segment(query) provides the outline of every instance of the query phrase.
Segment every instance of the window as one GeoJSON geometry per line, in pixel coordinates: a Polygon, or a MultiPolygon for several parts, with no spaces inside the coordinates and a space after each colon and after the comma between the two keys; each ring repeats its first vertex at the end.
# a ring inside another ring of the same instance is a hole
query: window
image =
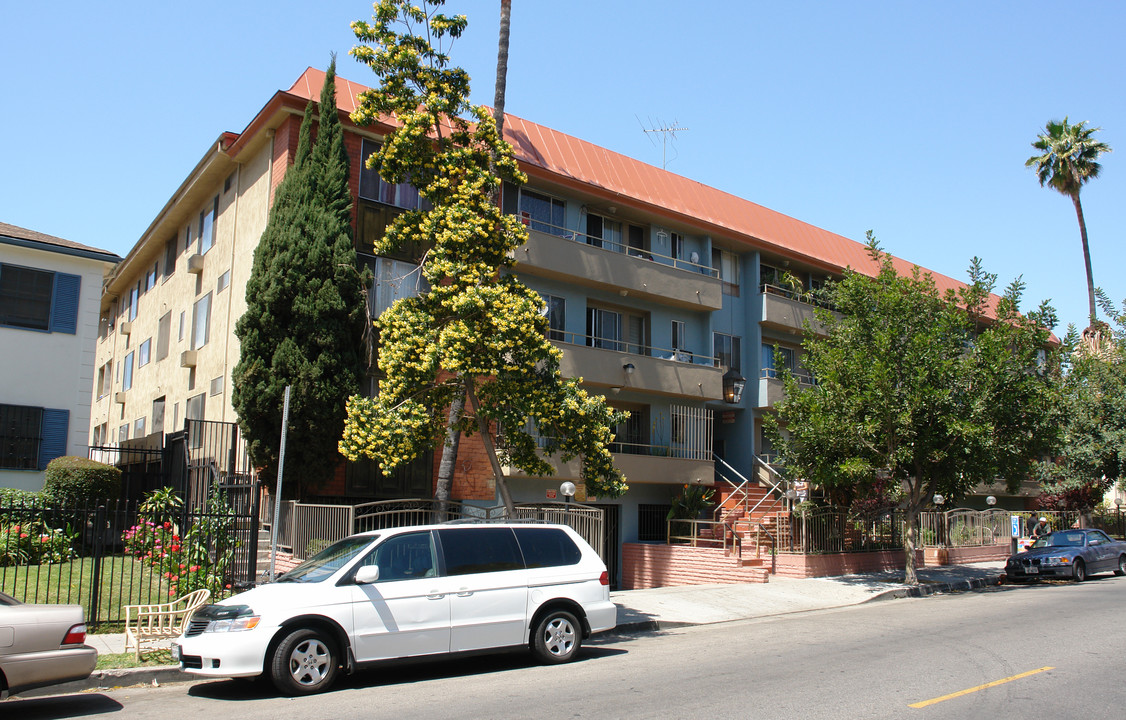
{"type": "Polygon", "coordinates": [[[565,328],[566,302],[565,298],[548,295],[540,295],[545,303],[549,329],[547,334],[549,340],[565,341],[565,328]]]}
{"type": "Polygon", "coordinates": [[[782,367],[777,366],[775,362],[776,357],[775,352],[775,345],[764,342],[762,345],[762,373],[763,377],[772,378],[777,378],[781,375],[780,371],[784,368],[788,370],[792,373],[796,370],[796,354],[793,348],[779,346],[778,350],[781,356],[782,367]]]}
{"type": "Polygon", "coordinates": [[[190,226],[190,222],[185,228],[184,234],[184,238],[183,251],[186,252],[190,250],[192,243],[191,224],[190,226]]]}
{"type": "Polygon", "coordinates": [[[81,280],[80,276],[28,268],[0,262],[0,325],[37,330],[75,334],[77,330],[77,319],[81,280]]]}
{"type": "Polygon", "coordinates": [[[137,315],[137,307],[139,299],[139,287],[132,287],[128,293],[126,303],[127,303],[126,308],[127,320],[131,321],[135,319],[137,315]]]}
{"type": "Polygon", "coordinates": [[[373,317],[378,317],[398,299],[417,295],[428,288],[428,284],[422,276],[419,265],[384,257],[376,257],[368,260],[367,264],[372,269],[373,281],[369,294],[369,301],[373,317]]]}
{"type": "Polygon", "coordinates": [[[108,361],[100,367],[98,373],[96,387],[96,392],[99,399],[109,394],[111,391],[113,375],[112,368],[112,361],[108,361]]]}
{"type": "Polygon", "coordinates": [[[206,345],[209,339],[209,329],[211,298],[210,292],[194,304],[193,310],[192,327],[191,349],[196,350],[206,345]]]}
{"type": "Polygon", "coordinates": [[[153,267],[147,272],[144,281],[144,293],[155,287],[158,275],[159,263],[154,263],[153,267]]]}
{"type": "Polygon", "coordinates": [[[360,171],[359,196],[365,199],[407,209],[422,209],[426,210],[432,207],[426,199],[421,197],[417,188],[409,183],[389,183],[383,180],[376,169],[367,169],[366,164],[367,158],[379,149],[379,143],[368,139],[362,139],[361,156],[365,159],[360,171]]]}
{"type": "Polygon", "coordinates": [[[185,410],[185,419],[190,420],[203,420],[205,409],[205,394],[201,393],[188,399],[185,410]]]}
{"type": "Polygon", "coordinates": [[[224,182],[223,189],[224,194],[230,191],[233,185],[236,174],[233,170],[227,177],[224,182]]]}
{"type": "Polygon", "coordinates": [[[601,247],[618,252],[623,252],[621,223],[592,213],[587,215],[586,234],[587,243],[596,247],[601,247]]]}
{"type": "Polygon", "coordinates": [[[680,260],[684,259],[684,238],[681,234],[673,232],[675,233],[671,233],[671,254],[672,258],[680,260]]]}
{"type": "Polygon", "coordinates": [[[199,254],[204,255],[213,247],[215,240],[215,218],[218,212],[219,197],[215,196],[212,207],[200,212],[199,233],[199,254]]]}
{"type": "Polygon", "coordinates": [[[122,390],[127,390],[131,389],[133,378],[133,365],[134,353],[130,352],[125,357],[123,366],[122,385],[122,390]]]}
{"type": "Polygon", "coordinates": [[[587,333],[589,346],[623,352],[642,353],[648,352],[646,316],[628,311],[613,310],[596,307],[587,307],[587,333]]]}
{"type": "Polygon", "coordinates": [[[741,371],[740,337],[717,332],[713,334],[713,352],[718,366],[731,368],[737,372],[741,371]]]}
{"type": "Polygon", "coordinates": [[[165,404],[166,400],[163,396],[153,401],[152,412],[152,433],[158,433],[163,432],[164,425],[165,404]]]}
{"type": "Polygon", "coordinates": [[[581,558],[581,551],[571,538],[562,530],[551,528],[519,527],[514,530],[528,568],[557,567],[577,564],[581,558]]]}
{"type": "Polygon", "coordinates": [[[388,539],[372,550],[359,565],[376,565],[379,569],[379,582],[413,579],[436,576],[438,566],[435,547],[432,534],[427,530],[399,535],[388,539]]]}
{"type": "Polygon", "coordinates": [[[773,266],[765,264],[760,264],[760,287],[769,285],[772,286],[781,287],[783,283],[783,272],[779,269],[773,266]]]}
{"type": "Polygon", "coordinates": [[[137,352],[137,368],[142,367],[148,364],[150,360],[151,348],[151,337],[142,342],[137,352]]]}
{"type": "Polygon", "coordinates": [[[230,269],[219,276],[217,283],[217,288],[216,292],[217,294],[221,292],[229,286],[230,280],[230,269]]]}
{"type": "Polygon", "coordinates": [[[135,438],[141,438],[145,436],[146,418],[142,417],[136,420],[134,426],[134,434],[133,432],[135,438]]]}
{"type": "Polygon", "coordinates": [[[449,576],[523,569],[525,567],[521,553],[512,530],[508,528],[479,528],[441,529],[437,531],[441,539],[443,552],[446,563],[446,571],[449,576]]]}
{"type": "Polygon", "coordinates": [[[210,383],[209,394],[212,396],[218,395],[222,393],[224,388],[224,376],[220,376],[212,379],[210,383]]]}
{"type": "Polygon", "coordinates": [[[123,442],[129,439],[129,430],[130,426],[127,422],[119,427],[118,436],[118,441],[123,442]]]}
{"type": "Polygon", "coordinates": [[[179,322],[178,341],[183,341],[185,336],[185,327],[186,311],[181,311],[179,318],[179,322]]]}
{"type": "Polygon", "coordinates": [[[163,279],[166,279],[172,275],[174,271],[177,255],[177,238],[175,235],[166,241],[163,279]]]}
{"type": "Polygon", "coordinates": [[[156,353],[156,360],[159,361],[167,357],[169,353],[171,317],[171,312],[168,312],[159,319],[158,324],[157,344],[156,353]]]}
{"type": "Polygon", "coordinates": [[[519,211],[524,223],[531,229],[555,235],[564,235],[565,205],[563,201],[543,194],[520,188],[519,195],[519,211]]]}
{"type": "Polygon", "coordinates": [[[70,413],[66,410],[0,404],[0,469],[31,470],[43,470],[50,461],[65,454],[70,413]]]}
{"type": "Polygon", "coordinates": [[[685,323],[682,321],[673,320],[671,329],[672,347],[673,351],[683,349],[685,346],[685,331],[686,333],[685,323]]]}
{"type": "Polygon", "coordinates": [[[723,284],[723,293],[732,296],[739,296],[739,256],[729,251],[716,248],[712,251],[713,268],[718,271],[719,277],[723,284]]]}

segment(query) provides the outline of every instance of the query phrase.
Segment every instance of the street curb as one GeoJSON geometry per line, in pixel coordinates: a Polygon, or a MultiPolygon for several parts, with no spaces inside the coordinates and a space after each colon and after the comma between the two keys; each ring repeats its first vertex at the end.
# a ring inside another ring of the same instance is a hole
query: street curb
{"type": "Polygon", "coordinates": [[[13,696],[17,698],[27,698],[71,694],[90,691],[107,690],[139,685],[152,685],[186,681],[192,679],[180,670],[178,665],[131,668],[121,668],[96,670],[86,679],[26,691],[13,696]]]}
{"type": "Polygon", "coordinates": [[[894,589],[883,592],[865,600],[861,604],[891,599],[923,597],[941,593],[965,591],[985,588],[1002,584],[1007,576],[1003,572],[1001,574],[961,581],[904,587],[894,589]]]}

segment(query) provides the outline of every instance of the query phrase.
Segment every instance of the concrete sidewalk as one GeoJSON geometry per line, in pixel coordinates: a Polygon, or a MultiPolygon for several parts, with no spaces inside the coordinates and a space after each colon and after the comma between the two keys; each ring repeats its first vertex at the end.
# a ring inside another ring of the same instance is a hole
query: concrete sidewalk
{"type": "MultiPolygon", "coordinates": [[[[920,586],[902,585],[902,571],[886,571],[826,578],[796,579],[772,576],[768,583],[752,584],[683,586],[612,592],[611,597],[618,607],[616,634],[638,633],[675,627],[717,623],[848,606],[883,599],[911,597],[981,588],[1003,582],[1004,561],[922,568],[918,572],[920,586]]],[[[31,691],[20,696],[52,695],[141,684],[159,684],[193,679],[179,671],[178,666],[99,670],[83,681],[31,691]]],[[[87,644],[97,649],[100,655],[126,652],[124,634],[87,635],[87,644]]]]}

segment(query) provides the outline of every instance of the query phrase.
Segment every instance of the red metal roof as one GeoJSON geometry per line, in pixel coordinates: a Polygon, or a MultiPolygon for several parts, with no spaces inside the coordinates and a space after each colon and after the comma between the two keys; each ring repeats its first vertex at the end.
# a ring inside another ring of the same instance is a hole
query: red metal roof
{"type": "MultiPolygon", "coordinates": [[[[837,273],[848,268],[871,275],[877,271],[864,244],[825,230],[728,193],[524,119],[506,113],[504,136],[513,147],[523,170],[530,175],[573,186],[619,201],[631,200],[664,215],[682,218],[685,223],[711,227],[710,234],[757,248],[772,250],[782,256],[802,259],[837,273]]],[[[309,67],[287,92],[304,99],[319,99],[325,72],[309,67]]],[[[351,114],[357,105],[356,96],[370,88],[336,76],[338,108],[351,114]]],[[[965,286],[962,282],[921,267],[932,276],[940,292],[965,286]]],[[[915,264],[893,256],[895,268],[902,274],[910,274],[915,264]]]]}

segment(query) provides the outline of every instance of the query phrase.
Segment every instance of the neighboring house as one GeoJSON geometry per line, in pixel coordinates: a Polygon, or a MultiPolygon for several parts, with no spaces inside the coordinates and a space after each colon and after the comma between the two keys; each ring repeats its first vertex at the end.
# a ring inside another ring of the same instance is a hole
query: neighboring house
{"type": "MultiPolygon", "coordinates": [[[[811,305],[783,281],[788,272],[809,290],[850,267],[873,270],[864,245],[707,186],[510,115],[504,132],[530,182],[503,190],[503,210],[521,215],[530,230],[529,243],[517,251],[515,272],[547,301],[551,337],[563,351],[562,369],[632,414],[616,435],[615,460],[627,476],[631,491],[617,501],[586,497],[573,464],[550,478],[527,477],[513,470],[510,485],[516,502],[543,501],[568,479],[580,486],[576,499],[606,508],[613,537],[619,542],[664,538],[667,506],[685,484],[714,484],[718,468],[732,480],[767,472],[758,457],[772,454],[762,434],[762,418],[781,395],[773,347],[782,347],[782,361],[800,373],[802,320],[811,316],[811,305]]],[[[108,444],[182,428],[185,417],[235,422],[228,379],[240,353],[233,329],[243,310],[254,248],[266,224],[273,193],[293,159],[306,102],[318,98],[325,73],[308,68],[290,89],[274,94],[242,133],[221,134],[107,282],[102,304],[104,323],[97,349],[92,443],[108,444]]],[[[398,297],[418,291],[415,258],[373,256],[373,241],[400,210],[419,206],[418,192],[408,184],[390,185],[362,166],[362,160],[376,148],[386,127],[357,128],[347,117],[364,87],[337,77],[337,94],[351,166],[357,248],[376,280],[369,299],[376,315],[398,297]]],[[[371,463],[341,463],[320,497],[359,500],[432,495],[437,457],[427,457],[385,478],[371,463]]],[[[486,505],[497,502],[491,472],[476,437],[461,443],[453,491],[453,498],[486,505]]],[[[936,274],[940,291],[960,283],[936,274]]],[[[897,259],[899,270],[909,272],[912,264],[897,259]]]]}
{"type": "Polygon", "coordinates": [[[61,455],[86,455],[99,305],[103,279],[121,258],[109,252],[0,222],[0,407],[0,487],[40,490],[47,462],[61,455]]]}

